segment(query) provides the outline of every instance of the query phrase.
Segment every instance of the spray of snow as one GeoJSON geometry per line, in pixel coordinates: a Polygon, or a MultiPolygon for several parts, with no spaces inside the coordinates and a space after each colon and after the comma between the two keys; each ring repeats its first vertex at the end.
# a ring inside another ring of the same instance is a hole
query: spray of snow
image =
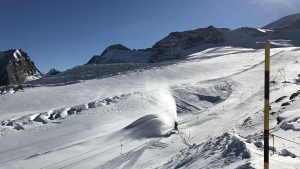
{"type": "Polygon", "coordinates": [[[176,104],[176,103],[173,97],[171,90],[168,88],[163,88],[159,90],[155,95],[157,102],[156,102],[161,113],[159,115],[163,120],[165,122],[168,124],[173,124],[176,119],[177,119],[176,104]]]}

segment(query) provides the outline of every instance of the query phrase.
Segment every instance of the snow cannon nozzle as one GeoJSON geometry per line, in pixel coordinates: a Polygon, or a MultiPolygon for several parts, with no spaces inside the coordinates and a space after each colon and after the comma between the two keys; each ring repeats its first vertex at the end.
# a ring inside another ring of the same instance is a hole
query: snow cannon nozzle
{"type": "Polygon", "coordinates": [[[178,122],[176,120],[174,123],[174,130],[178,130],[178,122]]]}

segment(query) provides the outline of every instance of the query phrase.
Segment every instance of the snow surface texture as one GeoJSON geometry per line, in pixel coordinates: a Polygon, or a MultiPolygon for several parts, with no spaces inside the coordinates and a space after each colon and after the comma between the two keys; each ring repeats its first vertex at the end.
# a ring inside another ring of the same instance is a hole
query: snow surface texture
{"type": "MultiPolygon", "coordinates": [[[[0,103],[0,144],[6,146],[0,146],[0,168],[97,168],[101,169],[118,168],[233,168],[263,168],[263,118],[264,50],[259,49],[241,48],[227,46],[212,48],[189,55],[187,60],[169,63],[161,66],[134,65],[122,73],[116,69],[115,73],[100,74],[98,65],[86,65],[69,70],[67,74],[61,74],[51,77],[47,80],[40,79],[37,84],[19,85],[1,88],[0,103]],[[179,131],[172,130],[175,119],[179,124],[179,131]],[[77,72],[86,68],[84,75],[87,79],[81,79],[83,75],[77,72]],[[76,83],[72,83],[72,78],[82,80],[76,83]]],[[[299,150],[300,136],[300,90],[299,86],[300,72],[299,58],[300,54],[300,48],[296,47],[271,48],[271,92],[270,123],[271,131],[274,136],[274,145],[270,136],[270,154],[270,169],[289,168],[300,168],[299,150]]]]}

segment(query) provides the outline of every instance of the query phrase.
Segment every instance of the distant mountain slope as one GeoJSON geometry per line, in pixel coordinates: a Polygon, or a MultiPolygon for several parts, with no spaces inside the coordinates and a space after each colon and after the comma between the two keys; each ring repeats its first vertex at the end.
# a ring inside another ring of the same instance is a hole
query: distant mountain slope
{"type": "Polygon", "coordinates": [[[151,54],[149,51],[143,50],[131,50],[128,48],[120,44],[115,44],[117,45],[112,45],[106,48],[101,54],[102,55],[96,55],[91,58],[88,62],[87,64],[91,64],[108,63],[144,63],[148,62],[149,58],[151,54]]]}
{"type": "Polygon", "coordinates": [[[152,48],[153,53],[151,57],[151,61],[154,62],[160,61],[167,60],[179,59],[182,58],[182,51],[188,49],[201,45],[208,44],[215,44],[225,42],[225,40],[222,35],[215,27],[211,26],[210,26],[206,28],[202,28],[194,30],[181,32],[173,32],[171,33],[166,37],[156,43],[152,48]]]}
{"type": "Polygon", "coordinates": [[[3,51],[5,52],[0,52],[0,86],[13,84],[17,84],[36,79],[40,77],[41,76],[41,72],[36,68],[34,64],[26,53],[19,49],[12,49],[14,50],[3,51]]]}
{"type": "Polygon", "coordinates": [[[168,35],[154,44],[151,48],[135,50],[132,50],[120,44],[110,46],[103,51],[101,55],[96,55],[90,59],[87,64],[120,63],[151,63],[171,60],[186,59],[191,54],[211,48],[226,46],[241,47],[259,49],[264,48],[263,43],[268,40],[271,41],[272,47],[283,47],[300,46],[300,39],[299,41],[300,32],[300,14],[296,14],[287,16],[272,23],[267,25],[261,29],[247,27],[243,27],[233,30],[225,28],[216,28],[212,26],[191,30],[179,32],[172,32],[168,35]]]}
{"type": "Polygon", "coordinates": [[[292,27],[296,28],[297,24],[299,29],[300,27],[300,13],[297,14],[289,15],[282,18],[263,27],[261,28],[266,29],[270,29],[287,28],[294,28],[292,27]]]}

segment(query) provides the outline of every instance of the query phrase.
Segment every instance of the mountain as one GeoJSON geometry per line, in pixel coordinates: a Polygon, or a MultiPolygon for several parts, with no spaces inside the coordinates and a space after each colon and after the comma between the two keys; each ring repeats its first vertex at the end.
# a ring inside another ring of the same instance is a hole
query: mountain
{"type": "Polygon", "coordinates": [[[62,72],[56,69],[57,68],[53,68],[45,75],[56,75],[61,73],[62,72]]]}
{"type": "Polygon", "coordinates": [[[100,54],[102,55],[96,55],[91,58],[88,62],[87,64],[91,64],[108,63],[143,63],[147,62],[149,58],[151,53],[149,51],[143,50],[131,50],[121,44],[116,44],[108,47],[100,54]]]}
{"type": "MultiPolygon", "coordinates": [[[[152,66],[164,63],[145,64],[148,68],[141,67],[136,71],[123,71],[119,73],[106,72],[108,76],[103,76],[106,70],[121,69],[115,65],[123,65],[123,70],[127,70],[126,64],[91,64],[78,67],[55,76],[46,76],[42,78],[57,79],[48,84],[42,83],[18,91],[10,89],[0,93],[0,145],[0,162],[2,168],[99,168],[103,169],[126,168],[138,169],[143,168],[182,168],[197,169],[201,168],[217,169],[221,168],[228,169],[262,169],[264,162],[264,138],[262,134],[264,111],[263,107],[264,97],[264,50],[249,48],[224,46],[211,48],[195,53],[184,61],[172,62],[164,62],[172,64],[160,67],[152,66]],[[173,131],[175,119],[178,123],[179,131],[173,131]],[[76,77],[85,79],[76,82],[76,77]]],[[[270,149],[275,150],[274,154],[270,151],[270,168],[274,169],[289,168],[299,168],[300,164],[299,156],[300,118],[299,75],[300,71],[299,60],[299,47],[271,48],[271,64],[270,131],[276,136],[274,146],[271,144],[274,138],[270,137],[270,149]],[[277,119],[282,120],[279,124],[277,119]]]]}
{"type": "Polygon", "coordinates": [[[244,27],[233,30],[225,28],[216,28],[212,26],[181,32],[172,32],[168,35],[154,44],[151,48],[135,50],[132,50],[120,44],[110,46],[103,51],[101,55],[96,55],[89,60],[88,64],[111,63],[135,63],[158,62],[170,60],[184,59],[193,53],[202,51],[213,47],[228,46],[253,48],[258,49],[263,48],[262,42],[270,39],[272,46],[277,47],[296,46],[300,45],[300,41],[297,37],[300,33],[300,14],[295,14],[293,15],[289,15],[267,25],[260,29],[247,27],[244,27]]]}
{"type": "Polygon", "coordinates": [[[103,51],[101,55],[95,55],[89,60],[87,64],[112,63],[136,63],[159,62],[163,61],[172,60],[185,59],[189,55],[193,53],[201,51],[213,47],[223,46],[226,45],[230,46],[247,47],[253,47],[257,46],[256,40],[265,41],[267,32],[262,31],[255,28],[243,27],[235,30],[231,30],[226,28],[216,28],[212,26],[208,26],[210,27],[180,32],[172,32],[164,38],[155,43],[151,48],[144,49],[132,50],[126,47],[121,44],[112,45],[108,47],[103,51]]]}
{"type": "Polygon", "coordinates": [[[13,50],[3,51],[5,52],[0,52],[0,86],[6,85],[23,83],[27,81],[33,80],[38,78],[43,74],[35,67],[34,62],[32,62],[30,58],[26,53],[19,49],[11,49],[13,50]]]}
{"type": "Polygon", "coordinates": [[[267,25],[261,28],[266,29],[283,29],[281,28],[289,29],[298,28],[299,30],[300,26],[300,13],[297,14],[289,15],[282,18],[267,25]]]}
{"type": "MultiPolygon", "coordinates": [[[[172,33],[148,50],[132,50],[120,44],[110,46],[88,64],[77,66],[54,76],[45,76],[28,84],[14,85],[0,87],[0,168],[37,168],[112,169],[119,168],[146,169],[150,168],[227,169],[260,169],[264,167],[265,150],[269,151],[270,169],[299,168],[300,164],[300,89],[300,45],[295,45],[300,33],[299,29],[259,29],[244,27],[233,30],[210,27],[188,31],[172,33]],[[264,117],[266,112],[264,108],[265,57],[264,40],[271,40],[270,81],[270,88],[269,123],[270,135],[263,135],[264,117]],[[146,53],[158,63],[130,63],[96,64],[92,63],[104,63],[112,57],[128,61],[137,52],[146,53]],[[269,145],[264,144],[265,137],[269,137],[269,145]],[[177,59],[177,53],[179,60],[163,62],[162,60],[177,59]],[[161,50],[157,58],[151,56],[161,50]],[[199,38],[189,45],[194,38],[199,38]],[[178,130],[174,129],[176,123],[178,130]]],[[[12,50],[10,55],[4,52],[0,54],[0,59],[12,57],[10,62],[20,62],[22,51],[12,50]]]]}
{"type": "Polygon", "coordinates": [[[225,42],[224,38],[218,30],[212,26],[210,26],[206,28],[202,28],[190,31],[178,32],[173,32],[171,33],[166,37],[159,41],[152,47],[152,51],[151,62],[156,62],[160,61],[169,60],[179,59],[183,57],[182,52],[183,51],[200,45],[209,44],[215,44],[225,42]]]}

